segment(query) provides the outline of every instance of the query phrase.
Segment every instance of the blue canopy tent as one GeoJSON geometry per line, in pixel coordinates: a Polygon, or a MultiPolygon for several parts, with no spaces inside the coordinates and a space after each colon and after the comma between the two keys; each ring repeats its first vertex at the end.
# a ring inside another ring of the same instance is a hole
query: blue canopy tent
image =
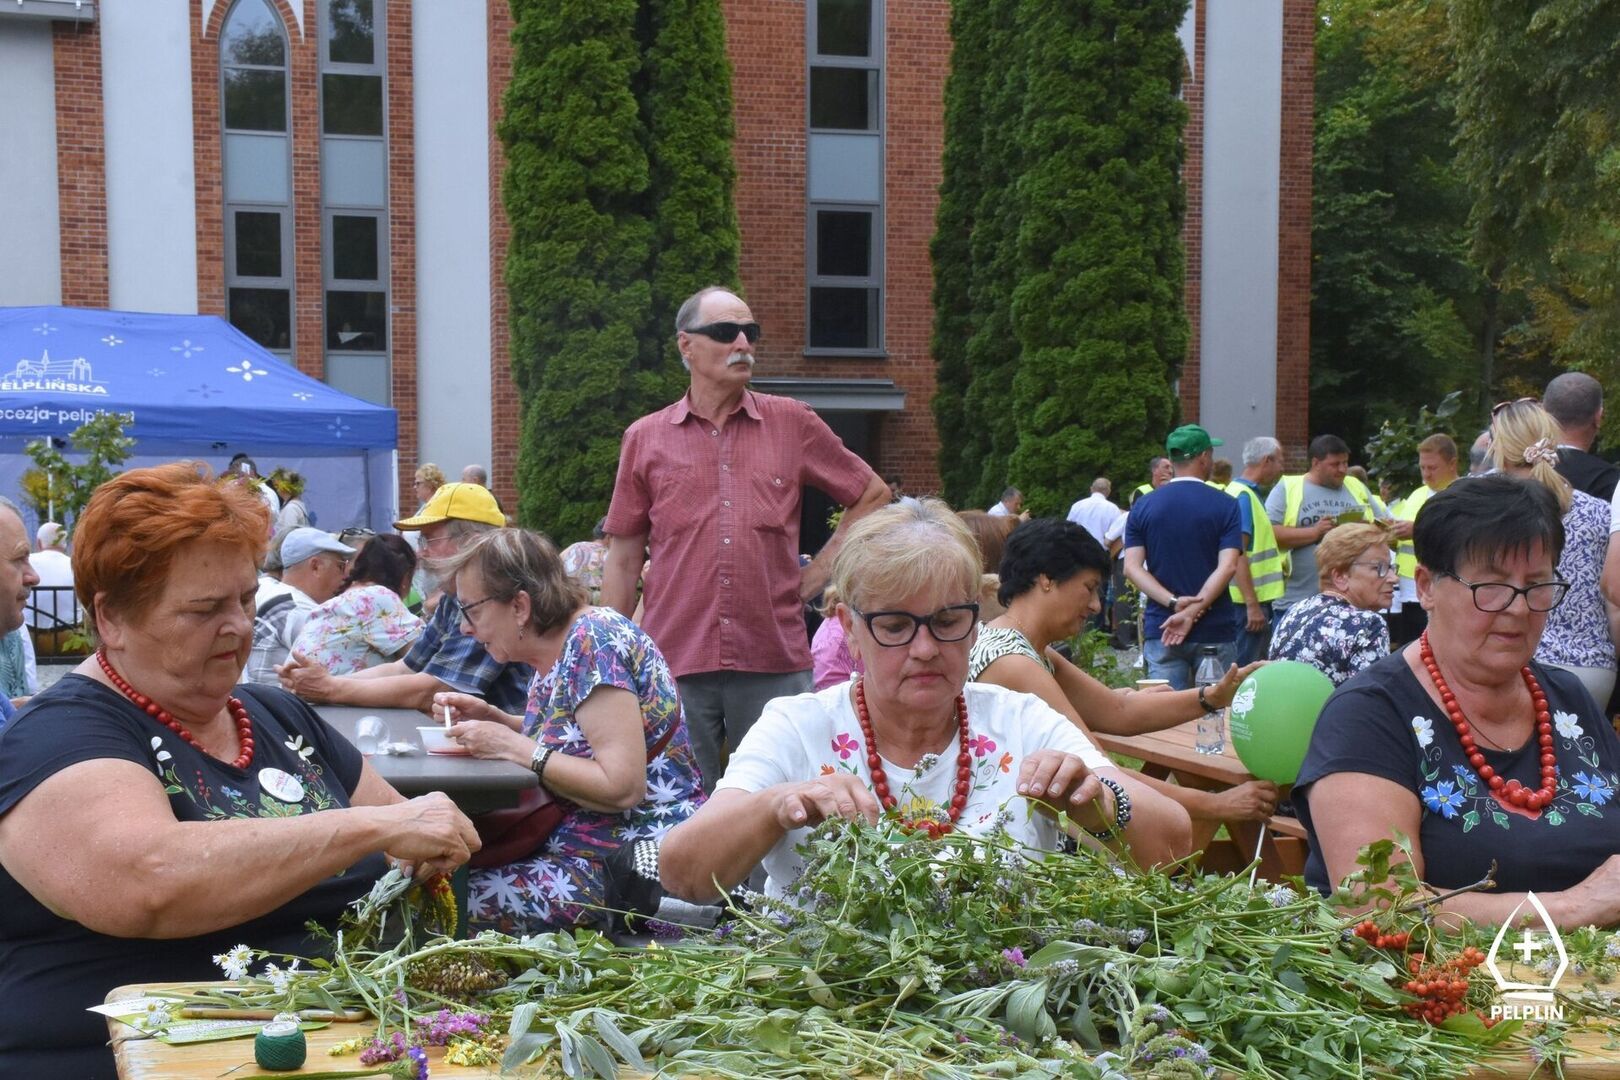
{"type": "Polygon", "coordinates": [[[218,316],[137,313],[57,307],[0,308],[0,492],[17,499],[21,475],[33,464],[23,451],[27,443],[47,437],[65,438],[100,411],[130,412],[135,419],[124,430],[137,441],[126,469],[184,458],[203,460],[220,472],[237,452],[253,456],[263,476],[279,465],[298,471],[308,481],[304,498],[319,526],[333,531],[361,523],[382,531],[397,517],[397,412],[350,396],[298,372],[218,316]]]}

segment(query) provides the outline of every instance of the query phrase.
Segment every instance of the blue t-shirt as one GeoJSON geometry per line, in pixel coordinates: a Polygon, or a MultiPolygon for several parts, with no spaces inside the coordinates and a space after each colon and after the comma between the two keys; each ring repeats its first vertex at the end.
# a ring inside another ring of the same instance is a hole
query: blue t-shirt
{"type": "MultiPolygon", "coordinates": [[[[1127,520],[1125,548],[1144,547],[1147,567],[1156,579],[1178,597],[1197,593],[1215,569],[1222,549],[1243,550],[1239,500],[1194,478],[1178,478],[1136,501],[1127,520]]],[[[1186,641],[1200,643],[1227,643],[1234,639],[1238,626],[1237,610],[1224,587],[1215,602],[1191,630],[1186,641]]],[[[1144,634],[1147,639],[1157,638],[1170,611],[1150,598],[1145,617],[1144,634]]]]}
{"type": "MultiPolygon", "coordinates": [[[[1252,540],[1254,535],[1254,528],[1252,508],[1252,501],[1239,494],[1234,494],[1234,500],[1239,503],[1241,521],[1240,525],[1242,533],[1252,540]]],[[[1260,490],[1258,486],[1247,480],[1240,477],[1233,482],[1246,486],[1264,503],[1264,495],[1260,490]]]]}

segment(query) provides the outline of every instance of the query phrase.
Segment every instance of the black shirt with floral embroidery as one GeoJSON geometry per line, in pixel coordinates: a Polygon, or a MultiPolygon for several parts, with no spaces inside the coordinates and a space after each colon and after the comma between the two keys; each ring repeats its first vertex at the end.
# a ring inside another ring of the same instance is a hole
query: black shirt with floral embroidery
{"type": "MultiPolygon", "coordinates": [[[[1316,839],[1318,824],[1341,809],[1314,796],[1313,782],[1336,773],[1360,773],[1384,778],[1409,790],[1422,806],[1419,833],[1426,882],[1439,889],[1457,888],[1480,880],[1495,860],[1499,891],[1544,893],[1573,887],[1620,849],[1620,806],[1614,802],[1620,783],[1620,738],[1573,674],[1532,661],[1531,669],[1547,696],[1552,717],[1558,784],[1553,804],[1534,813],[1497,800],[1470,765],[1446,712],[1427,692],[1399,652],[1373,664],[1333,693],[1320,714],[1294,790],[1294,802],[1312,838],[1305,879],[1325,893],[1329,883],[1316,839]]],[[[1533,738],[1513,750],[1480,749],[1495,773],[1534,789],[1540,787],[1540,744],[1533,738]]]]}
{"type": "MultiPolygon", "coordinates": [[[[150,771],[180,822],[293,816],[346,807],[363,771],[361,754],[295,697],[273,688],[240,686],[235,689],[252,716],[256,755],[246,771],[198,751],[114,691],[88,678],[71,674],[35,698],[0,735],[0,818],[48,778],[82,761],[123,759],[150,771]]],[[[313,956],[320,948],[304,928],[307,921],[333,926],[347,904],[365,893],[386,868],[382,855],[371,855],[272,912],[218,933],[168,940],[113,938],[52,913],[0,867],[0,1076],[115,1078],[104,1018],[84,1011],[117,986],[132,983],[221,979],[212,957],[239,943],[271,951],[313,956]]],[[[141,903],[133,896],[108,898],[110,903],[141,903]]]]}

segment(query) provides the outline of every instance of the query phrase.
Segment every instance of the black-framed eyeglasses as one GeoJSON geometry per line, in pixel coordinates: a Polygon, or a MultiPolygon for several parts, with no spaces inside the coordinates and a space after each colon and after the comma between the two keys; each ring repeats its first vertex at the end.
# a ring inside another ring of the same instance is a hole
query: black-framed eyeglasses
{"type": "Polygon", "coordinates": [[[1363,566],[1372,570],[1378,578],[1382,579],[1388,576],[1396,568],[1393,563],[1386,561],[1374,561],[1358,560],[1352,562],[1351,566],[1363,566]]]}
{"type": "Polygon", "coordinates": [[[1471,590],[1475,607],[1482,612],[1493,613],[1507,610],[1518,596],[1524,596],[1529,610],[1535,612],[1548,612],[1558,607],[1567,594],[1571,584],[1563,581],[1542,582],[1519,588],[1504,582],[1470,582],[1453,573],[1445,573],[1438,576],[1451,578],[1466,586],[1471,590]]]}
{"type": "Polygon", "coordinates": [[[478,607],[495,599],[492,595],[471,603],[461,603],[460,608],[461,616],[470,623],[472,620],[471,612],[478,607]]]}
{"type": "Polygon", "coordinates": [[[855,614],[862,619],[875,641],[884,647],[902,647],[910,644],[921,626],[926,625],[936,642],[947,643],[963,640],[971,633],[978,619],[979,604],[975,602],[944,607],[926,616],[919,616],[906,611],[896,610],[865,612],[852,608],[855,614]]]}
{"type": "Polygon", "coordinates": [[[1493,419],[1504,410],[1512,406],[1525,403],[1539,403],[1539,398],[1532,396],[1526,396],[1515,400],[1498,402],[1493,408],[1490,415],[1493,419]]]}
{"type": "Polygon", "coordinates": [[[704,336],[723,344],[732,344],[740,332],[750,344],[757,343],[761,333],[761,325],[757,322],[740,323],[729,321],[722,321],[688,328],[685,332],[704,336]]]}

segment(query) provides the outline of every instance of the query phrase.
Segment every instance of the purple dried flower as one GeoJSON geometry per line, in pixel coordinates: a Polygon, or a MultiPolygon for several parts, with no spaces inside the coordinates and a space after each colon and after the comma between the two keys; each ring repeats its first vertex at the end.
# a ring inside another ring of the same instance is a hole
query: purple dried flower
{"type": "Polygon", "coordinates": [[[681,926],[660,920],[653,919],[646,921],[646,927],[653,937],[662,940],[678,940],[684,937],[685,931],[681,926]]]}
{"type": "Polygon", "coordinates": [[[408,1052],[408,1057],[415,1063],[416,1067],[413,1080],[428,1080],[429,1075],[427,1053],[420,1047],[412,1047],[408,1052]]]}
{"type": "Polygon", "coordinates": [[[1002,950],[1002,955],[1005,960],[1015,966],[1021,968],[1025,967],[1027,963],[1026,959],[1020,947],[1013,947],[1002,950]]]}

